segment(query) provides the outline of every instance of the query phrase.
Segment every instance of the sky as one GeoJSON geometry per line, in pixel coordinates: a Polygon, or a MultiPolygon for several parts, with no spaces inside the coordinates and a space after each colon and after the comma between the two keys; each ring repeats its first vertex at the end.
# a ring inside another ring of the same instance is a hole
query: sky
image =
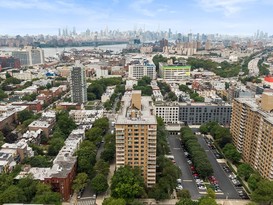
{"type": "Polygon", "coordinates": [[[179,33],[186,34],[190,32],[195,33],[213,33],[237,35],[253,35],[258,29],[268,33],[269,35],[273,35],[273,0],[0,0],[0,10],[1,18],[0,35],[23,35],[27,34],[31,35],[44,34],[57,35],[59,28],[67,28],[71,31],[75,26],[78,33],[85,31],[89,28],[92,31],[107,30],[115,30],[119,29],[121,31],[138,29],[155,31],[162,30],[164,31],[170,28],[173,33],[179,33]]]}

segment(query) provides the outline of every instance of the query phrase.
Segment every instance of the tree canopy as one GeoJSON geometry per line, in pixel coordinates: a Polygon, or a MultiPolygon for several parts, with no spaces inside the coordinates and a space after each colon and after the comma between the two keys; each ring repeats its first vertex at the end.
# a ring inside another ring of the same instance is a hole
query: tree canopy
{"type": "Polygon", "coordinates": [[[142,196],[145,192],[145,190],[144,179],[142,178],[140,170],[137,168],[132,168],[129,166],[123,166],[125,167],[120,167],[114,174],[112,178],[111,189],[111,196],[115,198],[122,198],[126,200],[127,202],[136,198],[138,198],[142,196]]]}

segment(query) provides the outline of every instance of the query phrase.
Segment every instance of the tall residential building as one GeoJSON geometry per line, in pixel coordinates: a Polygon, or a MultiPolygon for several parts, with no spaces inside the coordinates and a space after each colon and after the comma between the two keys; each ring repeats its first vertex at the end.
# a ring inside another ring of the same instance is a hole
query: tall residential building
{"type": "Polygon", "coordinates": [[[29,66],[41,64],[44,64],[44,50],[43,50],[40,48],[35,48],[31,46],[25,46],[24,48],[17,51],[12,51],[12,56],[19,59],[22,66],[29,66]]]}
{"type": "Polygon", "coordinates": [[[135,91],[125,93],[122,99],[121,104],[122,109],[119,114],[117,118],[115,126],[116,132],[116,167],[118,168],[122,166],[129,165],[133,167],[137,167],[141,168],[143,177],[147,187],[152,187],[156,182],[156,152],[157,122],[156,117],[153,113],[153,108],[152,101],[151,97],[147,96],[141,96],[141,91],[135,91]]]}
{"type": "Polygon", "coordinates": [[[190,77],[191,66],[184,66],[179,64],[175,64],[159,63],[159,76],[165,80],[169,81],[178,80],[182,80],[190,77]]]}
{"type": "Polygon", "coordinates": [[[264,177],[268,179],[273,180],[273,117],[273,93],[263,93],[260,105],[258,100],[254,98],[238,98],[233,101],[233,108],[232,113],[231,124],[230,128],[233,140],[233,142],[237,149],[242,155],[242,159],[249,164],[255,169],[264,177]]]}
{"type": "Polygon", "coordinates": [[[70,73],[70,79],[71,95],[71,99],[73,103],[79,103],[81,104],[87,102],[87,93],[86,80],[85,69],[77,60],[75,64],[70,73]]]}
{"type": "Polygon", "coordinates": [[[144,76],[147,76],[152,79],[156,79],[156,67],[152,61],[151,62],[145,59],[142,59],[142,58],[138,60],[134,63],[135,64],[129,65],[129,78],[140,79],[144,76]]]}

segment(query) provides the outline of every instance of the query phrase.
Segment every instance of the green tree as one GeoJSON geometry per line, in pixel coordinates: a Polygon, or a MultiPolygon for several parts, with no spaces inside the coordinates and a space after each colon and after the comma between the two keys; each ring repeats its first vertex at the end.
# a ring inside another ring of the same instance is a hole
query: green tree
{"type": "Polygon", "coordinates": [[[100,128],[103,132],[104,134],[108,131],[109,127],[109,121],[107,117],[102,117],[104,118],[100,118],[94,121],[96,122],[93,123],[93,127],[96,128],[100,128]]]}
{"type": "Polygon", "coordinates": [[[17,185],[17,187],[19,187],[22,191],[23,189],[23,194],[26,198],[26,202],[29,203],[30,203],[32,199],[35,195],[36,191],[37,181],[33,180],[33,178],[29,176],[28,177],[20,179],[17,185]]]}
{"type": "Polygon", "coordinates": [[[112,162],[114,160],[115,156],[116,148],[115,143],[109,143],[111,144],[107,144],[104,149],[104,150],[101,154],[101,159],[102,159],[107,162],[112,162]]]}
{"type": "Polygon", "coordinates": [[[9,96],[1,89],[0,90],[0,101],[1,101],[9,96]]]}
{"type": "Polygon", "coordinates": [[[183,190],[179,190],[177,193],[177,197],[179,198],[186,199],[191,199],[191,196],[189,190],[185,189],[181,189],[183,190]]]}
{"type": "Polygon", "coordinates": [[[38,155],[33,157],[32,157],[28,159],[25,159],[25,163],[29,163],[32,167],[48,167],[52,166],[52,162],[50,160],[47,156],[38,155]]]}
{"type": "Polygon", "coordinates": [[[181,199],[175,204],[178,205],[198,205],[198,202],[196,201],[194,201],[190,199],[186,198],[187,199],[181,199]]]}
{"type": "Polygon", "coordinates": [[[50,156],[56,156],[60,150],[64,145],[64,139],[60,138],[53,138],[49,141],[48,154],[50,156]]]}
{"type": "Polygon", "coordinates": [[[101,141],[103,133],[103,130],[101,128],[97,127],[92,127],[92,128],[86,131],[85,135],[87,139],[91,141],[96,143],[101,141]]]}
{"type": "Polygon", "coordinates": [[[59,193],[55,192],[52,191],[50,186],[46,184],[44,184],[39,182],[36,187],[37,189],[36,194],[32,201],[32,203],[45,204],[50,204],[61,205],[61,197],[59,193]]]}
{"type": "Polygon", "coordinates": [[[103,205],[126,205],[126,201],[123,199],[122,198],[116,199],[112,197],[108,197],[110,198],[105,198],[102,204],[103,205]]]}
{"type": "Polygon", "coordinates": [[[96,96],[94,93],[87,93],[87,97],[88,101],[91,101],[96,100],[97,97],[96,96]]]}
{"type": "Polygon", "coordinates": [[[17,117],[18,117],[18,121],[22,123],[25,121],[30,119],[34,117],[34,113],[31,111],[27,110],[23,110],[23,111],[18,112],[17,117]]]}
{"type": "Polygon", "coordinates": [[[3,193],[6,189],[7,190],[10,185],[13,184],[13,176],[11,174],[1,173],[0,176],[0,197],[2,192],[3,193]]]}
{"type": "Polygon", "coordinates": [[[239,162],[241,158],[241,154],[237,151],[234,145],[229,143],[228,145],[227,143],[223,149],[223,153],[224,153],[226,158],[230,160],[234,163],[238,163],[239,162]]]}
{"type": "Polygon", "coordinates": [[[215,199],[208,197],[202,197],[199,201],[199,203],[197,204],[202,205],[217,205],[217,201],[216,203],[215,199]]]}
{"type": "Polygon", "coordinates": [[[206,124],[202,124],[199,129],[200,132],[204,134],[206,134],[210,131],[209,130],[206,124]]]}
{"type": "Polygon", "coordinates": [[[93,167],[96,161],[96,157],[97,149],[95,145],[91,142],[87,140],[84,140],[81,144],[80,148],[77,150],[76,154],[78,158],[77,163],[78,161],[77,171],[80,172],[84,172],[88,174],[88,176],[91,176],[93,169],[93,167]]]}
{"type": "Polygon", "coordinates": [[[73,181],[72,189],[76,192],[80,192],[79,191],[84,189],[86,187],[88,180],[88,175],[85,173],[78,173],[76,177],[73,181]]]}
{"type": "Polygon", "coordinates": [[[243,178],[247,181],[250,176],[254,171],[250,165],[245,163],[244,163],[242,164],[241,164],[238,166],[237,173],[239,176],[243,178]]]}
{"type": "Polygon", "coordinates": [[[139,169],[137,168],[132,168],[128,166],[123,166],[125,167],[120,167],[114,174],[112,178],[111,189],[111,196],[115,198],[122,198],[128,201],[133,200],[131,199],[137,198],[141,196],[145,193],[144,185],[144,181],[142,177],[141,178],[141,173],[139,169]]]}
{"type": "Polygon", "coordinates": [[[164,55],[158,54],[160,55],[155,55],[152,60],[153,60],[153,61],[156,66],[156,69],[158,72],[159,68],[159,63],[162,62],[167,62],[168,58],[164,57],[162,56],[164,55]]]}
{"type": "Polygon", "coordinates": [[[215,199],[215,194],[214,190],[213,190],[210,188],[208,188],[207,192],[207,196],[213,199],[215,199]]]}
{"type": "Polygon", "coordinates": [[[172,101],[176,101],[178,99],[174,92],[169,92],[167,98],[171,100],[172,101]]]}
{"type": "Polygon", "coordinates": [[[21,99],[24,101],[34,101],[36,99],[37,95],[37,93],[31,93],[33,94],[24,95],[21,99]]]}
{"type": "Polygon", "coordinates": [[[106,162],[102,159],[99,159],[96,163],[94,167],[94,171],[98,174],[100,173],[106,176],[108,175],[110,166],[108,162],[106,162]]]}
{"type": "Polygon", "coordinates": [[[56,117],[57,118],[56,123],[56,127],[58,127],[64,135],[65,137],[66,138],[77,126],[73,120],[69,115],[68,112],[64,111],[61,111],[63,112],[58,113],[56,117]]]}
{"type": "Polygon", "coordinates": [[[103,105],[104,106],[106,110],[111,110],[112,109],[112,105],[110,101],[111,100],[107,100],[103,105]]]}
{"type": "Polygon", "coordinates": [[[0,147],[5,143],[4,136],[2,132],[0,130],[0,147]]]}
{"type": "Polygon", "coordinates": [[[252,173],[254,174],[251,174],[247,181],[249,188],[253,191],[257,188],[258,182],[262,180],[261,176],[257,173],[252,173]]]}
{"type": "Polygon", "coordinates": [[[107,191],[108,187],[107,177],[105,175],[101,174],[98,174],[92,179],[91,184],[92,187],[96,193],[102,193],[106,191],[107,191]]]}
{"type": "Polygon", "coordinates": [[[253,201],[254,201],[261,204],[272,204],[273,200],[273,191],[272,193],[273,187],[273,182],[271,181],[266,180],[262,180],[257,184],[257,188],[253,191],[252,196],[251,195],[253,201]]]}
{"type": "Polygon", "coordinates": [[[0,204],[7,203],[13,203],[26,202],[27,199],[26,198],[24,195],[24,194],[23,190],[18,187],[14,185],[10,185],[8,188],[1,193],[0,194],[0,204]]]}

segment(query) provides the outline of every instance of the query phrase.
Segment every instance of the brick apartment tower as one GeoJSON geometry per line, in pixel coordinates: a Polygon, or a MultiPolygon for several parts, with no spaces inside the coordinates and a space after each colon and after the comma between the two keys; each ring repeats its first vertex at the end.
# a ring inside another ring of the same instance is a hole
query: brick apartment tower
{"type": "Polygon", "coordinates": [[[141,96],[141,91],[126,92],[122,99],[121,104],[122,109],[119,114],[115,125],[116,133],[116,168],[126,165],[130,165],[132,167],[140,167],[142,171],[142,175],[147,186],[147,187],[151,187],[155,185],[156,181],[156,148],[157,126],[157,122],[156,117],[153,113],[153,104],[151,97],[145,96],[141,96]]]}

